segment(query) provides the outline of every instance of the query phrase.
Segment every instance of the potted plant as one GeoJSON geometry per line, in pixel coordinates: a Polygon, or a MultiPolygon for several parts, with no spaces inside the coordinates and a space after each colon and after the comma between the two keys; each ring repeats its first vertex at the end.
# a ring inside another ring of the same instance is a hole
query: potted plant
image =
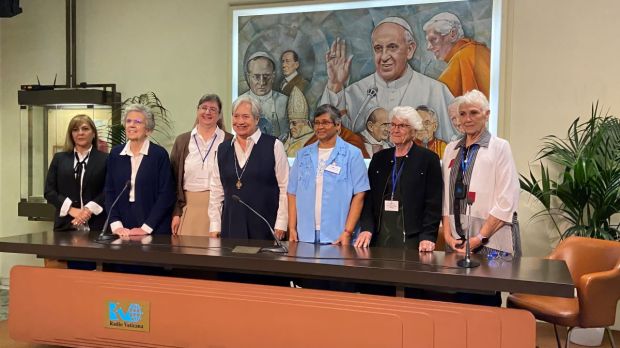
{"type": "Polygon", "coordinates": [[[598,103],[593,104],[590,118],[582,122],[579,118],[575,119],[570,126],[564,139],[551,134],[543,138],[543,145],[536,159],[539,163],[539,179],[530,168],[529,175],[520,175],[520,187],[542,204],[543,208],[533,216],[550,216],[561,240],[572,235],[611,240],[620,240],[619,224],[612,223],[612,216],[620,211],[620,120],[607,114],[603,115],[598,103]],[[560,220],[567,221],[570,227],[561,230],[558,223],[560,220]]]}
{"type": "MultiPolygon", "coordinates": [[[[620,240],[619,224],[612,223],[612,216],[620,211],[620,123],[618,119],[607,114],[603,115],[597,102],[592,108],[590,119],[581,122],[578,117],[571,124],[564,139],[551,134],[543,138],[543,145],[536,159],[539,163],[539,178],[529,169],[529,175],[520,175],[520,187],[542,204],[543,208],[532,217],[548,216],[553,223],[561,240],[572,235],[611,240],[620,240]],[[560,229],[560,222],[568,223],[564,230],[560,229]]],[[[575,328],[571,334],[571,341],[578,344],[590,346],[599,346],[603,340],[604,328],[587,329],[575,328]]]]}

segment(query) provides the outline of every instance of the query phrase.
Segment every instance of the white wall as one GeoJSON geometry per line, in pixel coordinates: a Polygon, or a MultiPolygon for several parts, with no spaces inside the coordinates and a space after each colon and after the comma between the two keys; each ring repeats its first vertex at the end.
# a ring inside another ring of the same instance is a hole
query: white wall
{"type": "MultiPolygon", "coordinates": [[[[616,115],[620,110],[620,102],[617,98],[620,91],[620,66],[614,62],[620,53],[617,36],[614,32],[617,20],[615,13],[620,10],[620,2],[612,0],[594,1],[577,0],[563,1],[528,1],[511,1],[511,14],[515,23],[510,31],[512,36],[512,53],[507,67],[510,75],[508,94],[510,98],[510,140],[519,172],[526,173],[529,161],[533,160],[539,148],[541,138],[548,134],[564,135],[571,121],[579,116],[586,117],[590,116],[591,103],[598,101],[616,115]]],[[[525,230],[526,252],[530,254],[544,253],[547,248],[547,236],[542,225],[527,224],[525,230]]],[[[521,216],[530,215],[527,205],[527,196],[522,195],[521,216]]]]}
{"type": "MultiPolygon", "coordinates": [[[[20,197],[19,188],[20,179],[19,172],[19,110],[17,102],[17,91],[21,84],[36,83],[37,74],[43,83],[51,84],[57,72],[59,76],[59,83],[64,83],[64,0],[38,0],[36,1],[24,1],[20,3],[24,13],[12,18],[1,19],[1,24],[0,95],[0,140],[3,166],[0,177],[0,220],[2,224],[0,228],[0,236],[6,236],[49,229],[52,224],[46,223],[28,222],[25,218],[17,217],[17,203],[20,197]]],[[[1,277],[7,277],[11,266],[20,263],[41,263],[32,256],[12,254],[0,254],[1,277]]]]}
{"type": "MultiPolygon", "coordinates": [[[[620,54],[617,36],[616,14],[620,12],[620,2],[616,0],[566,0],[562,1],[518,0],[505,0],[504,25],[504,49],[500,111],[500,135],[510,140],[519,172],[526,173],[529,162],[534,159],[542,137],[548,134],[562,135],[575,116],[589,116],[591,103],[598,100],[613,113],[620,109],[620,101],[615,98],[620,92],[620,66],[614,62],[620,54]]],[[[81,0],[78,4],[78,82],[117,83],[124,97],[151,90],[156,92],[171,112],[176,121],[176,134],[189,129],[192,125],[197,97],[206,92],[217,93],[224,98],[224,113],[228,115],[230,102],[230,43],[231,27],[228,1],[177,0],[81,0]]],[[[23,13],[13,18],[0,20],[0,141],[2,148],[0,161],[6,165],[0,172],[0,236],[36,231],[47,228],[49,224],[29,222],[17,215],[16,203],[19,199],[19,178],[11,164],[19,162],[17,129],[19,125],[16,92],[20,84],[36,82],[36,74],[46,83],[50,83],[57,72],[60,83],[64,82],[64,0],[21,0],[23,13]]],[[[532,211],[524,194],[520,210],[525,255],[545,255],[551,250],[553,234],[545,223],[529,222],[532,211]]],[[[11,266],[31,258],[5,254],[0,256],[0,276],[7,276],[11,266]]]]}

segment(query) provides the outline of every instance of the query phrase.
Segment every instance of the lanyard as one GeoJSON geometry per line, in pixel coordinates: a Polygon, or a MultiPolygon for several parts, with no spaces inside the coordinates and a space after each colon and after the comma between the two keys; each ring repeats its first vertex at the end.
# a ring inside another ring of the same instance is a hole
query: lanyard
{"type": "Polygon", "coordinates": [[[396,156],[396,151],[394,151],[393,162],[394,162],[391,175],[392,180],[392,184],[391,199],[393,200],[396,187],[398,181],[402,173],[405,163],[403,162],[400,167],[400,168],[397,173],[396,170],[397,165],[396,156]]]}
{"type": "Polygon", "coordinates": [[[204,157],[202,156],[202,152],[196,138],[196,134],[195,133],[193,137],[201,158],[202,163],[202,167],[204,170],[204,163],[206,160],[208,156],[217,137],[217,132],[216,134],[215,132],[214,137],[204,157]]]}
{"type": "Polygon", "coordinates": [[[478,144],[474,144],[467,148],[462,148],[465,150],[462,156],[460,165],[463,176],[464,177],[465,177],[467,170],[468,166],[470,165],[473,154],[475,149],[476,149],[480,146],[478,144]]]}

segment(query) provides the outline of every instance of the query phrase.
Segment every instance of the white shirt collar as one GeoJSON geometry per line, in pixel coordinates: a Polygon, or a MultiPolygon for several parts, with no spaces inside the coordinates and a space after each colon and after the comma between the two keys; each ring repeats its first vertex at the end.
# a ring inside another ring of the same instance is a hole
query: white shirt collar
{"type": "MultiPolygon", "coordinates": [[[[130,150],[130,145],[131,141],[129,140],[128,140],[122,151],[121,150],[120,155],[125,155],[132,156],[133,158],[133,154],[130,150]]],[[[150,143],[149,139],[146,139],[143,144],[141,149],[139,153],[142,155],[148,155],[148,152],[150,143]]]]}
{"type": "MultiPolygon", "coordinates": [[[[215,135],[216,133],[218,138],[223,138],[224,134],[223,134],[224,132],[218,127],[220,126],[216,126],[215,135]]],[[[198,135],[197,127],[196,125],[192,130],[190,136],[194,137],[197,133],[198,135]]],[[[206,140],[208,139],[204,139],[202,140],[206,140]]]]}
{"type": "Polygon", "coordinates": [[[78,158],[82,159],[89,155],[92,149],[92,144],[89,149],[86,151],[84,155],[81,154],[77,151],[75,147],[74,148],[74,153],[76,153],[78,154],[78,158]]]}
{"type": "Polygon", "coordinates": [[[288,82],[289,82],[297,76],[298,74],[297,70],[294,71],[294,72],[289,75],[284,77],[288,84],[288,82]]]}
{"type": "MultiPolygon", "coordinates": [[[[249,137],[253,142],[253,144],[257,144],[262,134],[259,128],[257,128],[257,130],[249,137]]],[[[233,139],[233,143],[236,141],[237,137],[237,135],[235,135],[233,139]]]]}

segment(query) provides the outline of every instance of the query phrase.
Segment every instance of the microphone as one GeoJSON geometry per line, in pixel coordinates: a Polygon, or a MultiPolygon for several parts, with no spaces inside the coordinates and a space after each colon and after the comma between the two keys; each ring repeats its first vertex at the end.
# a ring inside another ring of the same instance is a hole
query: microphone
{"type": "Polygon", "coordinates": [[[279,253],[288,253],[287,247],[282,244],[280,240],[276,236],[274,230],[266,219],[259,213],[249,205],[243,201],[240,197],[236,195],[232,195],[232,199],[237,202],[241,203],[243,205],[251,211],[266,223],[276,243],[277,247],[267,247],[261,248],[261,251],[265,251],[279,253]]]}
{"type": "Polygon", "coordinates": [[[377,94],[378,89],[375,85],[367,90],[367,94],[354,118],[351,121],[351,130],[357,133],[357,131],[355,131],[355,124],[357,120],[371,99],[375,97],[377,94]]]}
{"type": "Polygon", "coordinates": [[[110,207],[108,214],[105,221],[101,232],[97,238],[96,241],[100,242],[101,241],[115,240],[119,236],[112,233],[108,234],[106,232],[108,226],[111,212],[123,193],[131,186],[131,179],[127,180],[123,188],[119,194],[117,196],[110,207]]]}
{"type": "Polygon", "coordinates": [[[470,234],[471,228],[471,207],[475,201],[476,193],[468,191],[466,196],[468,225],[467,230],[465,236],[465,258],[458,261],[457,264],[459,267],[466,268],[472,268],[479,267],[480,263],[471,259],[470,237],[471,233],[470,234]]]}

